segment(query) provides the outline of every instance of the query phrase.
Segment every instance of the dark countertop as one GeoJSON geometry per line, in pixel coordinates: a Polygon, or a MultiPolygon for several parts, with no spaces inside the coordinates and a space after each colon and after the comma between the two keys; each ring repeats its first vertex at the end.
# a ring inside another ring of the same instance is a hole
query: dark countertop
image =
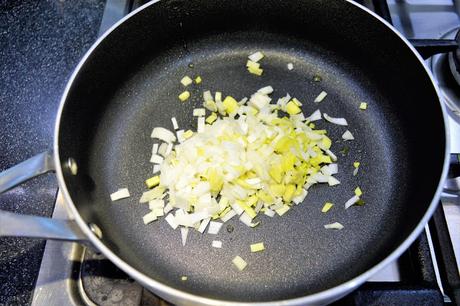
{"type": "MultiPolygon", "coordinates": [[[[18,1],[0,0],[0,172],[38,153],[52,148],[54,122],[60,98],[67,80],[81,57],[96,39],[104,8],[105,0],[24,0],[18,1]]],[[[30,303],[45,243],[41,240],[6,238],[0,238],[0,305],[24,305],[30,303]]],[[[51,216],[57,189],[57,184],[53,175],[44,175],[0,196],[0,209],[28,214],[51,216]]]]}

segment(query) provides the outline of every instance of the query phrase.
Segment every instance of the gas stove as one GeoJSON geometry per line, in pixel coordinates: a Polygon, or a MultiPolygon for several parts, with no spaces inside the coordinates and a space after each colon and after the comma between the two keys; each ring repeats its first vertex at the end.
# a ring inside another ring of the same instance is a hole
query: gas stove
{"type": "MultiPolygon", "coordinates": [[[[451,302],[460,304],[460,196],[446,193],[442,197],[440,205],[425,230],[409,249],[396,261],[389,265],[353,293],[335,303],[337,305],[404,305],[410,303],[416,305],[440,305],[451,302]]],[[[75,243],[48,241],[45,250],[32,302],[32,306],[67,305],[169,305],[168,303],[148,291],[117,268],[100,254],[75,243]]],[[[446,52],[455,49],[458,44],[455,40],[460,41],[460,7],[455,0],[363,0],[358,2],[368,7],[390,22],[414,44],[422,54],[427,57],[426,65],[431,68],[434,78],[441,90],[441,98],[448,108],[450,131],[452,159],[458,159],[460,152],[460,51],[446,52]]],[[[101,34],[122,17],[143,4],[143,0],[107,0],[99,34],[101,34]]],[[[67,218],[69,215],[62,196],[58,193],[53,218],[67,218]]],[[[460,160],[454,162],[460,164],[460,160]]]]}

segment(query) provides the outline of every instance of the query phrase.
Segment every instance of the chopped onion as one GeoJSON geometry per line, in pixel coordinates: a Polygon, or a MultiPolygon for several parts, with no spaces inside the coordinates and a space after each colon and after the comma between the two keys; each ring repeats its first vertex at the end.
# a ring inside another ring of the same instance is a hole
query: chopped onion
{"type": "Polygon", "coordinates": [[[165,156],[169,155],[172,151],[173,147],[173,144],[171,143],[170,142],[167,146],[165,153],[165,156]]]}
{"type": "Polygon", "coordinates": [[[344,228],[344,227],[341,223],[337,222],[335,222],[333,223],[324,225],[325,228],[327,229],[331,229],[340,230],[344,228]]]}
{"type": "Polygon", "coordinates": [[[154,143],[152,147],[152,154],[156,154],[158,151],[159,145],[158,143],[154,143]]]}
{"type": "Polygon", "coordinates": [[[183,130],[179,130],[177,131],[176,132],[177,138],[179,143],[181,143],[185,141],[184,135],[185,131],[183,130]]]}
{"type": "Polygon", "coordinates": [[[171,120],[173,125],[173,129],[175,130],[179,129],[178,123],[176,118],[174,117],[172,117],[171,120]]]}
{"type": "Polygon", "coordinates": [[[187,86],[191,84],[192,84],[193,81],[192,80],[189,76],[185,76],[181,79],[180,83],[181,81],[182,85],[187,86]]]}
{"type": "Polygon", "coordinates": [[[326,202],[323,207],[321,211],[323,213],[327,213],[334,205],[333,203],[327,202],[326,202]]]}
{"type": "Polygon", "coordinates": [[[180,229],[181,235],[182,245],[185,246],[187,238],[189,232],[189,228],[187,227],[181,227],[180,229]]]}
{"type": "Polygon", "coordinates": [[[348,124],[346,120],[346,119],[342,118],[338,118],[330,117],[328,114],[324,113],[323,113],[323,117],[328,121],[334,124],[345,126],[349,125],[348,124]]]}
{"type": "Polygon", "coordinates": [[[172,209],[173,211],[173,207],[168,203],[164,208],[164,214],[168,214],[172,209]]]}
{"type": "Polygon", "coordinates": [[[343,133],[342,138],[342,139],[347,140],[354,140],[354,136],[352,134],[349,130],[347,130],[343,133]]]}
{"type": "Polygon", "coordinates": [[[151,138],[156,138],[169,143],[176,141],[176,137],[175,137],[174,133],[164,128],[160,127],[155,127],[157,128],[154,128],[151,134],[151,138]]]}
{"type": "Polygon", "coordinates": [[[175,218],[173,214],[171,213],[167,215],[165,219],[172,228],[175,229],[179,226],[178,225],[175,221],[175,218]]]}
{"type": "Polygon", "coordinates": [[[287,66],[288,70],[293,70],[294,67],[292,63],[288,63],[287,66]]]}
{"type": "Polygon", "coordinates": [[[340,184],[340,181],[335,178],[336,177],[331,176],[329,177],[328,178],[328,185],[330,186],[334,186],[340,184]]]}
{"type": "Polygon", "coordinates": [[[198,229],[198,230],[200,233],[204,233],[205,230],[209,223],[211,219],[212,218],[207,218],[203,220],[202,220],[198,229]]]}
{"type": "Polygon", "coordinates": [[[222,222],[226,222],[238,214],[233,210],[231,210],[221,218],[222,222]]]}
{"type": "Polygon", "coordinates": [[[242,213],[239,219],[240,219],[240,221],[249,227],[254,227],[258,225],[259,223],[260,222],[254,223],[252,223],[252,218],[245,212],[243,213],[242,213]]]}
{"type": "Polygon", "coordinates": [[[240,256],[236,256],[232,261],[235,266],[241,271],[245,269],[247,265],[247,262],[243,260],[240,256]]]}
{"type": "Polygon", "coordinates": [[[197,133],[203,133],[205,130],[205,118],[203,117],[199,117],[197,123],[197,133]]]}
{"type": "Polygon", "coordinates": [[[152,200],[148,202],[149,204],[149,209],[154,210],[152,209],[159,208],[163,209],[164,207],[164,200],[160,199],[154,199],[156,200],[152,200]]]}
{"type": "Polygon", "coordinates": [[[256,52],[248,56],[249,59],[254,62],[258,62],[260,60],[264,57],[264,54],[262,52],[258,51],[259,52],[256,52]]]}
{"type": "Polygon", "coordinates": [[[345,209],[347,209],[356,203],[360,200],[359,196],[355,195],[353,197],[348,200],[345,204],[345,209]]]}
{"type": "Polygon", "coordinates": [[[320,110],[319,109],[314,112],[308,117],[306,119],[307,122],[311,122],[321,120],[322,118],[320,110]]]}
{"type": "Polygon", "coordinates": [[[156,164],[154,165],[153,166],[153,174],[158,173],[160,171],[161,167],[160,165],[156,164]]]}
{"type": "Polygon", "coordinates": [[[139,201],[141,203],[146,203],[152,200],[158,199],[162,197],[165,189],[163,186],[158,186],[148,191],[143,193],[139,201]]]}
{"type": "Polygon", "coordinates": [[[159,148],[158,150],[158,154],[164,157],[166,156],[166,152],[168,145],[168,143],[162,143],[159,148]]]}
{"type": "Polygon", "coordinates": [[[193,116],[200,117],[205,116],[206,112],[205,108],[195,108],[193,111],[193,116]]]}
{"type": "Polygon", "coordinates": [[[147,214],[143,216],[143,221],[145,225],[146,225],[156,220],[157,220],[157,215],[152,211],[147,214]]]}
{"type": "Polygon", "coordinates": [[[203,93],[203,97],[204,101],[214,101],[214,100],[210,91],[208,91],[210,90],[206,91],[203,93]]]}
{"type": "Polygon", "coordinates": [[[337,161],[337,157],[332,151],[328,150],[326,150],[327,155],[329,155],[331,157],[332,161],[337,161]]]}
{"type": "Polygon", "coordinates": [[[208,234],[218,234],[223,224],[223,223],[211,221],[209,225],[208,232],[208,234]]]}
{"type": "Polygon", "coordinates": [[[327,95],[328,94],[324,91],[323,91],[315,98],[314,102],[317,103],[318,103],[322,102],[327,95]]]}
{"type": "Polygon", "coordinates": [[[219,241],[215,240],[213,241],[212,242],[212,247],[217,248],[222,248],[222,241],[219,241]]]}
{"type": "Polygon", "coordinates": [[[115,192],[110,195],[111,201],[115,201],[126,198],[130,197],[130,194],[127,188],[120,188],[122,189],[117,189],[119,190],[115,192]]]}
{"type": "Polygon", "coordinates": [[[252,253],[264,251],[265,249],[263,242],[258,243],[252,244],[250,246],[250,250],[252,253]]]}
{"type": "Polygon", "coordinates": [[[276,212],[270,209],[266,209],[264,212],[264,214],[270,217],[274,217],[275,213],[276,212]]]}
{"type": "Polygon", "coordinates": [[[152,163],[157,164],[161,164],[163,161],[164,160],[163,157],[157,154],[152,154],[150,161],[152,163]]]}
{"type": "Polygon", "coordinates": [[[265,87],[261,88],[256,92],[266,95],[273,93],[274,90],[272,86],[267,86],[265,87]]]}

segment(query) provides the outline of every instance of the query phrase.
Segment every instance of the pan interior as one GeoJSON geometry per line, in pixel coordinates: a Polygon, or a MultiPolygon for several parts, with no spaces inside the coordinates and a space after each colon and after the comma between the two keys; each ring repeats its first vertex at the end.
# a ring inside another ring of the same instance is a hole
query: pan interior
{"type": "MultiPolygon", "coordinates": [[[[187,44],[177,44],[146,56],[136,69],[127,71],[114,90],[90,97],[94,88],[72,92],[67,103],[71,105],[64,112],[61,136],[61,158],[72,156],[79,162],[79,175],[75,177],[65,176],[70,192],[84,219],[97,224],[102,229],[104,243],[136,269],[157,280],[180,290],[216,299],[239,301],[266,301],[300,297],[333,287],[353,278],[375,265],[404,240],[426,210],[437,183],[435,179],[424,179],[424,172],[438,173],[442,164],[442,154],[425,146],[415,127],[420,127],[430,109],[418,113],[421,118],[409,119],[409,103],[434,98],[417,94],[408,79],[410,93],[398,94],[401,84],[395,85],[395,92],[387,90],[393,81],[390,72],[394,67],[371,74],[358,64],[360,59],[344,56],[313,41],[270,31],[236,30],[216,34],[210,33],[187,40],[187,44]],[[145,189],[143,181],[152,175],[152,166],[149,162],[153,140],[149,137],[153,128],[159,126],[172,129],[171,117],[176,117],[181,129],[196,129],[196,118],[191,116],[193,108],[201,106],[203,90],[219,91],[238,99],[248,97],[258,89],[270,84],[275,90],[271,97],[275,100],[288,93],[302,101],[304,114],[309,114],[318,109],[334,117],[345,117],[350,124],[347,128],[320,121],[316,127],[327,129],[333,141],[332,149],[338,156],[340,186],[333,188],[321,185],[312,187],[304,203],[294,207],[283,217],[260,216],[261,225],[251,230],[234,218],[226,223],[217,236],[190,231],[186,246],[182,247],[179,229],[175,231],[162,219],[145,226],[141,217],[149,212],[147,205],[139,204],[138,200],[145,189]],[[245,66],[247,55],[260,50],[266,55],[260,62],[265,73],[260,77],[248,73],[245,66]],[[185,88],[179,82],[184,75],[201,76],[203,83],[189,86],[191,98],[182,104],[177,97],[185,88]],[[363,189],[365,205],[344,210],[344,205],[358,185],[363,189]],[[131,199],[111,203],[109,194],[124,186],[130,190],[131,199]],[[240,273],[231,262],[237,254],[248,262],[247,268],[240,273]],[[250,253],[249,244],[264,241],[265,252],[250,253]],[[326,230],[323,225],[337,221],[345,225],[341,231],[326,230]],[[326,215],[320,211],[325,201],[336,203],[335,207],[326,215]],[[355,137],[355,141],[345,142],[340,137],[348,128],[355,137]],[[321,104],[313,103],[314,98],[323,90],[329,94],[321,104]],[[362,163],[357,177],[352,176],[354,160],[362,163]],[[212,240],[221,240],[224,248],[216,249],[211,247],[212,240]],[[362,100],[370,105],[364,112],[358,108],[362,100]],[[235,227],[231,233],[226,230],[227,224],[235,227]],[[294,70],[287,70],[287,63],[293,63],[294,70]],[[423,148],[424,157],[414,154],[423,148]],[[315,83],[314,76],[320,76],[322,80],[315,83]],[[187,276],[187,281],[181,281],[181,276],[187,276]]],[[[430,144],[444,146],[443,140],[432,138],[430,144]]],[[[434,127],[435,132],[443,131],[441,124],[434,127]]],[[[438,107],[432,106],[432,112],[439,112],[438,107]]]]}

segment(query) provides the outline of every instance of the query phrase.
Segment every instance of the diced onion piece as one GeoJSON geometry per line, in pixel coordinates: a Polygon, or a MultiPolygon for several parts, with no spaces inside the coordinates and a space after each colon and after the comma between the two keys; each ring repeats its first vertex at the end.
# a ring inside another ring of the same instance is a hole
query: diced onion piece
{"type": "Polygon", "coordinates": [[[145,183],[149,189],[150,189],[158,185],[159,185],[160,181],[160,177],[157,175],[155,176],[154,176],[146,180],[145,183]]]}
{"type": "Polygon", "coordinates": [[[162,143],[159,148],[158,150],[158,154],[164,157],[166,156],[166,152],[168,144],[166,143],[162,143]]]}
{"type": "Polygon", "coordinates": [[[284,205],[280,208],[275,210],[276,212],[279,216],[283,216],[290,208],[290,206],[288,205],[284,205]]]}
{"type": "Polygon", "coordinates": [[[182,276],[181,279],[183,281],[187,281],[188,277],[186,276],[182,276]]]}
{"type": "Polygon", "coordinates": [[[252,219],[246,212],[243,212],[240,217],[239,220],[243,223],[249,227],[253,227],[257,226],[260,222],[254,223],[252,221],[253,217],[252,219]]]}
{"type": "Polygon", "coordinates": [[[301,109],[299,107],[295,102],[291,101],[287,103],[286,108],[286,112],[291,115],[293,115],[301,113],[301,109]]]}
{"type": "Polygon", "coordinates": [[[355,168],[353,172],[353,176],[356,176],[358,174],[359,168],[355,168]]]}
{"type": "Polygon", "coordinates": [[[163,209],[164,207],[164,200],[160,199],[154,199],[156,200],[152,200],[148,202],[149,204],[149,209],[152,210],[158,208],[159,208],[163,209]]]}
{"type": "Polygon", "coordinates": [[[347,209],[359,201],[359,196],[355,195],[353,197],[348,200],[345,204],[345,209],[347,209]]]}
{"type": "Polygon", "coordinates": [[[260,60],[264,57],[264,54],[262,52],[258,51],[259,52],[256,52],[248,56],[249,59],[254,62],[258,62],[260,60]]]}
{"type": "Polygon", "coordinates": [[[173,132],[169,131],[169,130],[162,127],[157,127],[155,128],[154,128],[151,134],[151,138],[156,138],[168,143],[170,143],[176,141],[176,138],[173,132]]]}
{"type": "Polygon", "coordinates": [[[157,214],[156,216],[155,212],[152,211],[147,214],[143,216],[143,221],[145,225],[146,225],[156,220],[157,220],[157,214]]]}
{"type": "Polygon", "coordinates": [[[337,222],[335,222],[333,223],[324,225],[325,228],[327,229],[331,229],[340,230],[344,228],[344,227],[341,223],[337,222]]]}
{"type": "Polygon", "coordinates": [[[198,229],[198,230],[200,233],[204,233],[205,230],[209,223],[211,219],[212,218],[207,218],[202,220],[198,229]]]}
{"type": "Polygon", "coordinates": [[[181,81],[182,85],[187,86],[191,84],[192,84],[193,81],[192,80],[189,76],[185,76],[181,79],[180,83],[181,81]]]}
{"type": "Polygon", "coordinates": [[[235,266],[241,271],[245,269],[247,265],[247,262],[240,257],[241,256],[236,256],[232,261],[235,266]]]}
{"type": "Polygon", "coordinates": [[[328,121],[334,124],[345,126],[349,125],[348,124],[345,118],[338,118],[330,117],[328,114],[324,113],[323,112],[323,117],[328,121]]]}
{"type": "Polygon", "coordinates": [[[161,166],[157,164],[156,163],[153,167],[153,174],[154,174],[158,173],[161,169],[161,166]]]}
{"type": "Polygon", "coordinates": [[[193,131],[189,130],[185,131],[183,135],[184,139],[187,139],[193,136],[193,131]]]}
{"type": "Polygon", "coordinates": [[[204,116],[205,116],[206,112],[205,108],[195,108],[193,111],[193,116],[199,117],[204,116]]]}
{"type": "Polygon", "coordinates": [[[161,156],[157,154],[152,154],[150,161],[152,163],[157,164],[161,164],[163,161],[165,159],[161,156]]]}
{"type": "Polygon", "coordinates": [[[121,188],[117,191],[115,192],[110,195],[111,201],[115,201],[126,198],[130,197],[130,194],[127,188],[121,188]]]}
{"type": "Polygon", "coordinates": [[[185,91],[181,93],[178,97],[180,101],[184,102],[190,97],[190,93],[189,91],[185,91]]]}
{"type": "Polygon", "coordinates": [[[258,76],[261,76],[263,72],[263,69],[259,68],[248,67],[248,71],[252,74],[254,74],[258,76]]]}
{"type": "Polygon", "coordinates": [[[206,101],[212,101],[214,100],[210,91],[208,90],[206,91],[204,91],[203,94],[203,100],[206,101]]]}
{"type": "Polygon", "coordinates": [[[324,91],[323,91],[315,98],[314,102],[317,103],[318,103],[322,102],[327,95],[328,94],[324,91]]]}
{"type": "Polygon", "coordinates": [[[208,234],[212,234],[217,235],[220,230],[223,224],[223,223],[211,221],[210,222],[208,230],[208,234]]]}
{"type": "Polygon", "coordinates": [[[340,182],[340,181],[335,178],[332,176],[331,175],[328,179],[328,185],[331,186],[335,186],[341,183],[340,182]]]}
{"type": "Polygon", "coordinates": [[[266,209],[264,212],[264,214],[270,217],[273,217],[275,215],[275,211],[274,211],[270,209],[266,209]]]}
{"type": "Polygon", "coordinates": [[[261,242],[259,243],[251,244],[250,247],[250,249],[252,253],[259,252],[265,250],[265,248],[263,242],[261,242]]]}
{"type": "Polygon", "coordinates": [[[197,133],[203,133],[205,130],[205,118],[203,117],[199,117],[197,123],[197,133]]]}
{"type": "Polygon", "coordinates": [[[327,213],[334,205],[333,203],[327,202],[326,202],[323,207],[321,211],[323,213],[327,213]]]}
{"type": "Polygon", "coordinates": [[[362,191],[359,186],[354,190],[355,195],[359,197],[362,195],[362,191]]]}
{"type": "Polygon", "coordinates": [[[359,108],[362,110],[366,110],[367,108],[367,103],[363,102],[361,102],[359,108]]]}
{"type": "Polygon", "coordinates": [[[212,114],[207,117],[205,121],[207,122],[205,123],[211,124],[216,121],[218,117],[217,118],[217,114],[213,112],[212,114]]]}
{"type": "Polygon", "coordinates": [[[171,119],[173,126],[174,130],[180,129],[179,128],[178,123],[176,118],[174,117],[171,118],[171,119]]]}
{"type": "Polygon", "coordinates": [[[326,154],[330,156],[332,160],[333,161],[337,161],[337,157],[332,151],[328,150],[326,150],[326,154]]]}
{"type": "Polygon", "coordinates": [[[173,147],[173,144],[171,143],[170,142],[167,146],[165,153],[165,156],[169,155],[172,151],[173,147]]]}
{"type": "Polygon", "coordinates": [[[260,88],[257,92],[265,95],[271,94],[274,90],[272,86],[265,86],[267,87],[260,88]]]}
{"type": "Polygon", "coordinates": [[[231,205],[232,209],[239,215],[241,215],[244,211],[245,210],[238,205],[239,204],[234,203],[232,204],[231,205]]]}
{"type": "Polygon", "coordinates": [[[174,215],[171,213],[167,215],[165,219],[172,228],[175,229],[178,227],[178,224],[176,223],[174,215]]]}
{"type": "Polygon", "coordinates": [[[173,211],[173,206],[172,208],[171,204],[168,203],[164,208],[164,214],[166,214],[170,212],[172,209],[173,211]]]}
{"type": "Polygon", "coordinates": [[[238,214],[233,210],[230,210],[229,212],[224,215],[226,216],[221,217],[222,222],[226,222],[238,214]]]}
{"type": "Polygon", "coordinates": [[[308,191],[304,189],[302,189],[301,194],[293,198],[292,201],[297,205],[304,201],[304,200],[306,197],[308,193],[308,191]]]}
{"type": "Polygon", "coordinates": [[[159,145],[158,143],[154,143],[152,147],[152,154],[156,154],[158,151],[159,145]]]}
{"type": "Polygon", "coordinates": [[[181,237],[183,247],[184,246],[185,246],[187,238],[189,232],[189,228],[187,227],[180,227],[181,237]]]}
{"type": "Polygon", "coordinates": [[[357,161],[353,163],[353,165],[355,168],[359,168],[360,166],[360,162],[357,162],[357,161]]]}
{"type": "Polygon", "coordinates": [[[293,70],[294,66],[293,67],[293,63],[288,63],[287,66],[288,70],[293,70]]]}
{"type": "Polygon", "coordinates": [[[215,240],[213,241],[212,242],[212,247],[217,248],[222,248],[222,241],[219,241],[215,240]]]}
{"type": "Polygon", "coordinates": [[[183,130],[179,130],[176,132],[177,138],[179,143],[181,143],[185,141],[184,135],[185,131],[183,130]]]}
{"type": "Polygon", "coordinates": [[[153,189],[143,193],[139,201],[141,203],[146,203],[152,200],[157,199],[162,197],[165,189],[163,186],[158,186],[154,188],[153,189]]]}
{"type": "Polygon", "coordinates": [[[347,140],[354,140],[354,136],[352,134],[349,130],[347,130],[343,133],[342,138],[342,139],[347,140]]]}
{"type": "Polygon", "coordinates": [[[202,78],[199,76],[197,76],[194,81],[195,81],[196,84],[200,84],[202,82],[202,78]]]}
{"type": "Polygon", "coordinates": [[[320,110],[319,109],[314,112],[308,117],[306,119],[307,122],[311,122],[321,120],[322,118],[320,110]]]}

